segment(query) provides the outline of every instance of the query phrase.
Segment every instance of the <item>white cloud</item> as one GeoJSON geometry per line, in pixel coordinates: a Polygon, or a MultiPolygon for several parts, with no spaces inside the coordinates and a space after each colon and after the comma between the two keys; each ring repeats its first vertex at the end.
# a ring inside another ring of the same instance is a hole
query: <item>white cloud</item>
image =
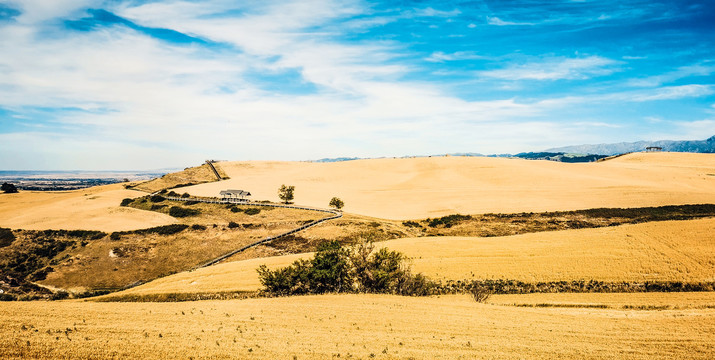
{"type": "Polygon", "coordinates": [[[516,22],[505,21],[495,16],[490,16],[492,17],[487,17],[487,24],[491,25],[500,26],[523,26],[534,25],[534,23],[528,23],[524,22],[520,23],[516,22]]]}
{"type": "Polygon", "coordinates": [[[627,84],[630,86],[639,87],[650,87],[659,86],[663,84],[686,78],[700,76],[708,76],[715,73],[715,65],[693,64],[695,65],[682,66],[673,71],[668,72],[663,74],[649,77],[629,80],[627,84]]]}
{"type": "Polygon", "coordinates": [[[484,77],[506,80],[548,80],[571,79],[587,79],[596,76],[608,75],[619,70],[616,66],[619,62],[606,58],[598,56],[592,56],[581,58],[552,58],[523,64],[513,65],[506,68],[494,70],[477,72],[477,75],[484,77]]]}
{"type": "Polygon", "coordinates": [[[440,51],[432,53],[429,57],[425,58],[425,61],[432,62],[442,62],[449,61],[466,60],[485,59],[486,57],[477,54],[471,51],[461,51],[448,54],[440,51]]]}
{"type": "Polygon", "coordinates": [[[712,85],[706,85],[693,84],[689,85],[662,87],[646,91],[635,91],[609,95],[607,97],[616,100],[621,100],[638,102],[668,100],[672,100],[691,97],[699,97],[713,94],[715,92],[712,85]]]}

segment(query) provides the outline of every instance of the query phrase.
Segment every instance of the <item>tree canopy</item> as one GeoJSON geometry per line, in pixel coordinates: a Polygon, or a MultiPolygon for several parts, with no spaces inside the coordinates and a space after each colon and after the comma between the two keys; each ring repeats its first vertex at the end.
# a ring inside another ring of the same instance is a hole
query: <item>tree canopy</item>
{"type": "Polygon", "coordinates": [[[287,186],[284,184],[279,188],[278,193],[279,197],[284,203],[289,204],[294,198],[294,196],[295,186],[287,186]]]}

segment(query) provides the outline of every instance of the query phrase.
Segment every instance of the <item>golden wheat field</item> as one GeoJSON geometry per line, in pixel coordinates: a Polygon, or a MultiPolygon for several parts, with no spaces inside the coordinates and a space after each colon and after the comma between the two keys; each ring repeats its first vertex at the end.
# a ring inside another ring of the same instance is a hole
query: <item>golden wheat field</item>
{"type": "Polygon", "coordinates": [[[517,359],[592,359],[615,358],[642,359],[670,359],[677,358],[710,359],[715,349],[715,309],[696,309],[653,311],[569,308],[530,308],[476,303],[465,295],[420,298],[379,295],[323,295],[281,298],[173,303],[84,303],[75,301],[15,303],[4,304],[0,309],[0,359],[27,358],[78,359],[110,358],[185,359],[324,359],[328,358],[355,359],[467,359],[494,358],[517,359]]]}
{"type": "Polygon", "coordinates": [[[24,191],[19,193],[0,196],[0,227],[33,230],[57,229],[76,230],[123,231],[176,223],[176,219],[167,215],[119,206],[123,198],[132,198],[147,195],[143,192],[124,189],[121,184],[115,184],[70,191],[46,192],[24,191]]]}
{"type": "Polygon", "coordinates": [[[232,179],[188,187],[181,190],[199,196],[217,196],[221,189],[241,189],[250,191],[255,199],[278,200],[277,190],[282,183],[296,186],[295,201],[300,204],[325,207],[334,195],[344,200],[346,212],[390,219],[411,219],[440,216],[456,213],[473,214],[554,211],[606,207],[634,207],[715,202],[715,158],[710,154],[670,153],[634,153],[608,161],[576,164],[503,158],[471,157],[445,157],[359,160],[333,163],[286,162],[222,162],[217,165],[232,179]]]}
{"type": "MultiPolygon", "coordinates": [[[[403,253],[411,259],[413,270],[435,279],[450,280],[490,279],[512,279],[530,282],[539,281],[586,280],[615,281],[715,281],[715,219],[656,222],[605,228],[570,230],[502,237],[484,238],[428,237],[393,240],[377,244],[403,253]]],[[[220,264],[207,268],[172,275],[117,294],[194,293],[225,291],[251,291],[260,288],[256,268],[264,263],[270,268],[287,266],[298,258],[312,256],[312,253],[245,260],[220,264]]]]}
{"type": "Polygon", "coordinates": [[[486,302],[490,304],[541,307],[590,307],[624,309],[715,309],[715,292],[679,292],[671,293],[653,292],[651,293],[543,293],[521,294],[507,294],[491,295],[486,302]]]}

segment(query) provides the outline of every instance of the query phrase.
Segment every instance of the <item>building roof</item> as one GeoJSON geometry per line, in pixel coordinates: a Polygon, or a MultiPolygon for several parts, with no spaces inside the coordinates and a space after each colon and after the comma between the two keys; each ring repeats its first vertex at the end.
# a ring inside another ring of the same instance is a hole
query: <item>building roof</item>
{"type": "Polygon", "coordinates": [[[225,196],[225,195],[238,196],[251,196],[251,193],[247,191],[241,190],[234,190],[228,189],[230,190],[224,190],[220,191],[220,195],[225,196]]]}

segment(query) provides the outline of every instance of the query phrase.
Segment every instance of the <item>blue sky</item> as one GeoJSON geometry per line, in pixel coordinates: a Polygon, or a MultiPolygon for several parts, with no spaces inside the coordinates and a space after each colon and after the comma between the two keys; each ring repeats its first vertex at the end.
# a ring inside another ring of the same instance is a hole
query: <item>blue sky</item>
{"type": "Polygon", "coordinates": [[[0,153],[0,169],[147,169],[195,165],[207,158],[234,160],[302,160],[344,156],[373,157],[469,152],[496,153],[535,151],[564,145],[662,139],[703,139],[715,135],[715,4],[709,1],[554,0],[476,1],[244,1],[0,0],[0,153]]]}

